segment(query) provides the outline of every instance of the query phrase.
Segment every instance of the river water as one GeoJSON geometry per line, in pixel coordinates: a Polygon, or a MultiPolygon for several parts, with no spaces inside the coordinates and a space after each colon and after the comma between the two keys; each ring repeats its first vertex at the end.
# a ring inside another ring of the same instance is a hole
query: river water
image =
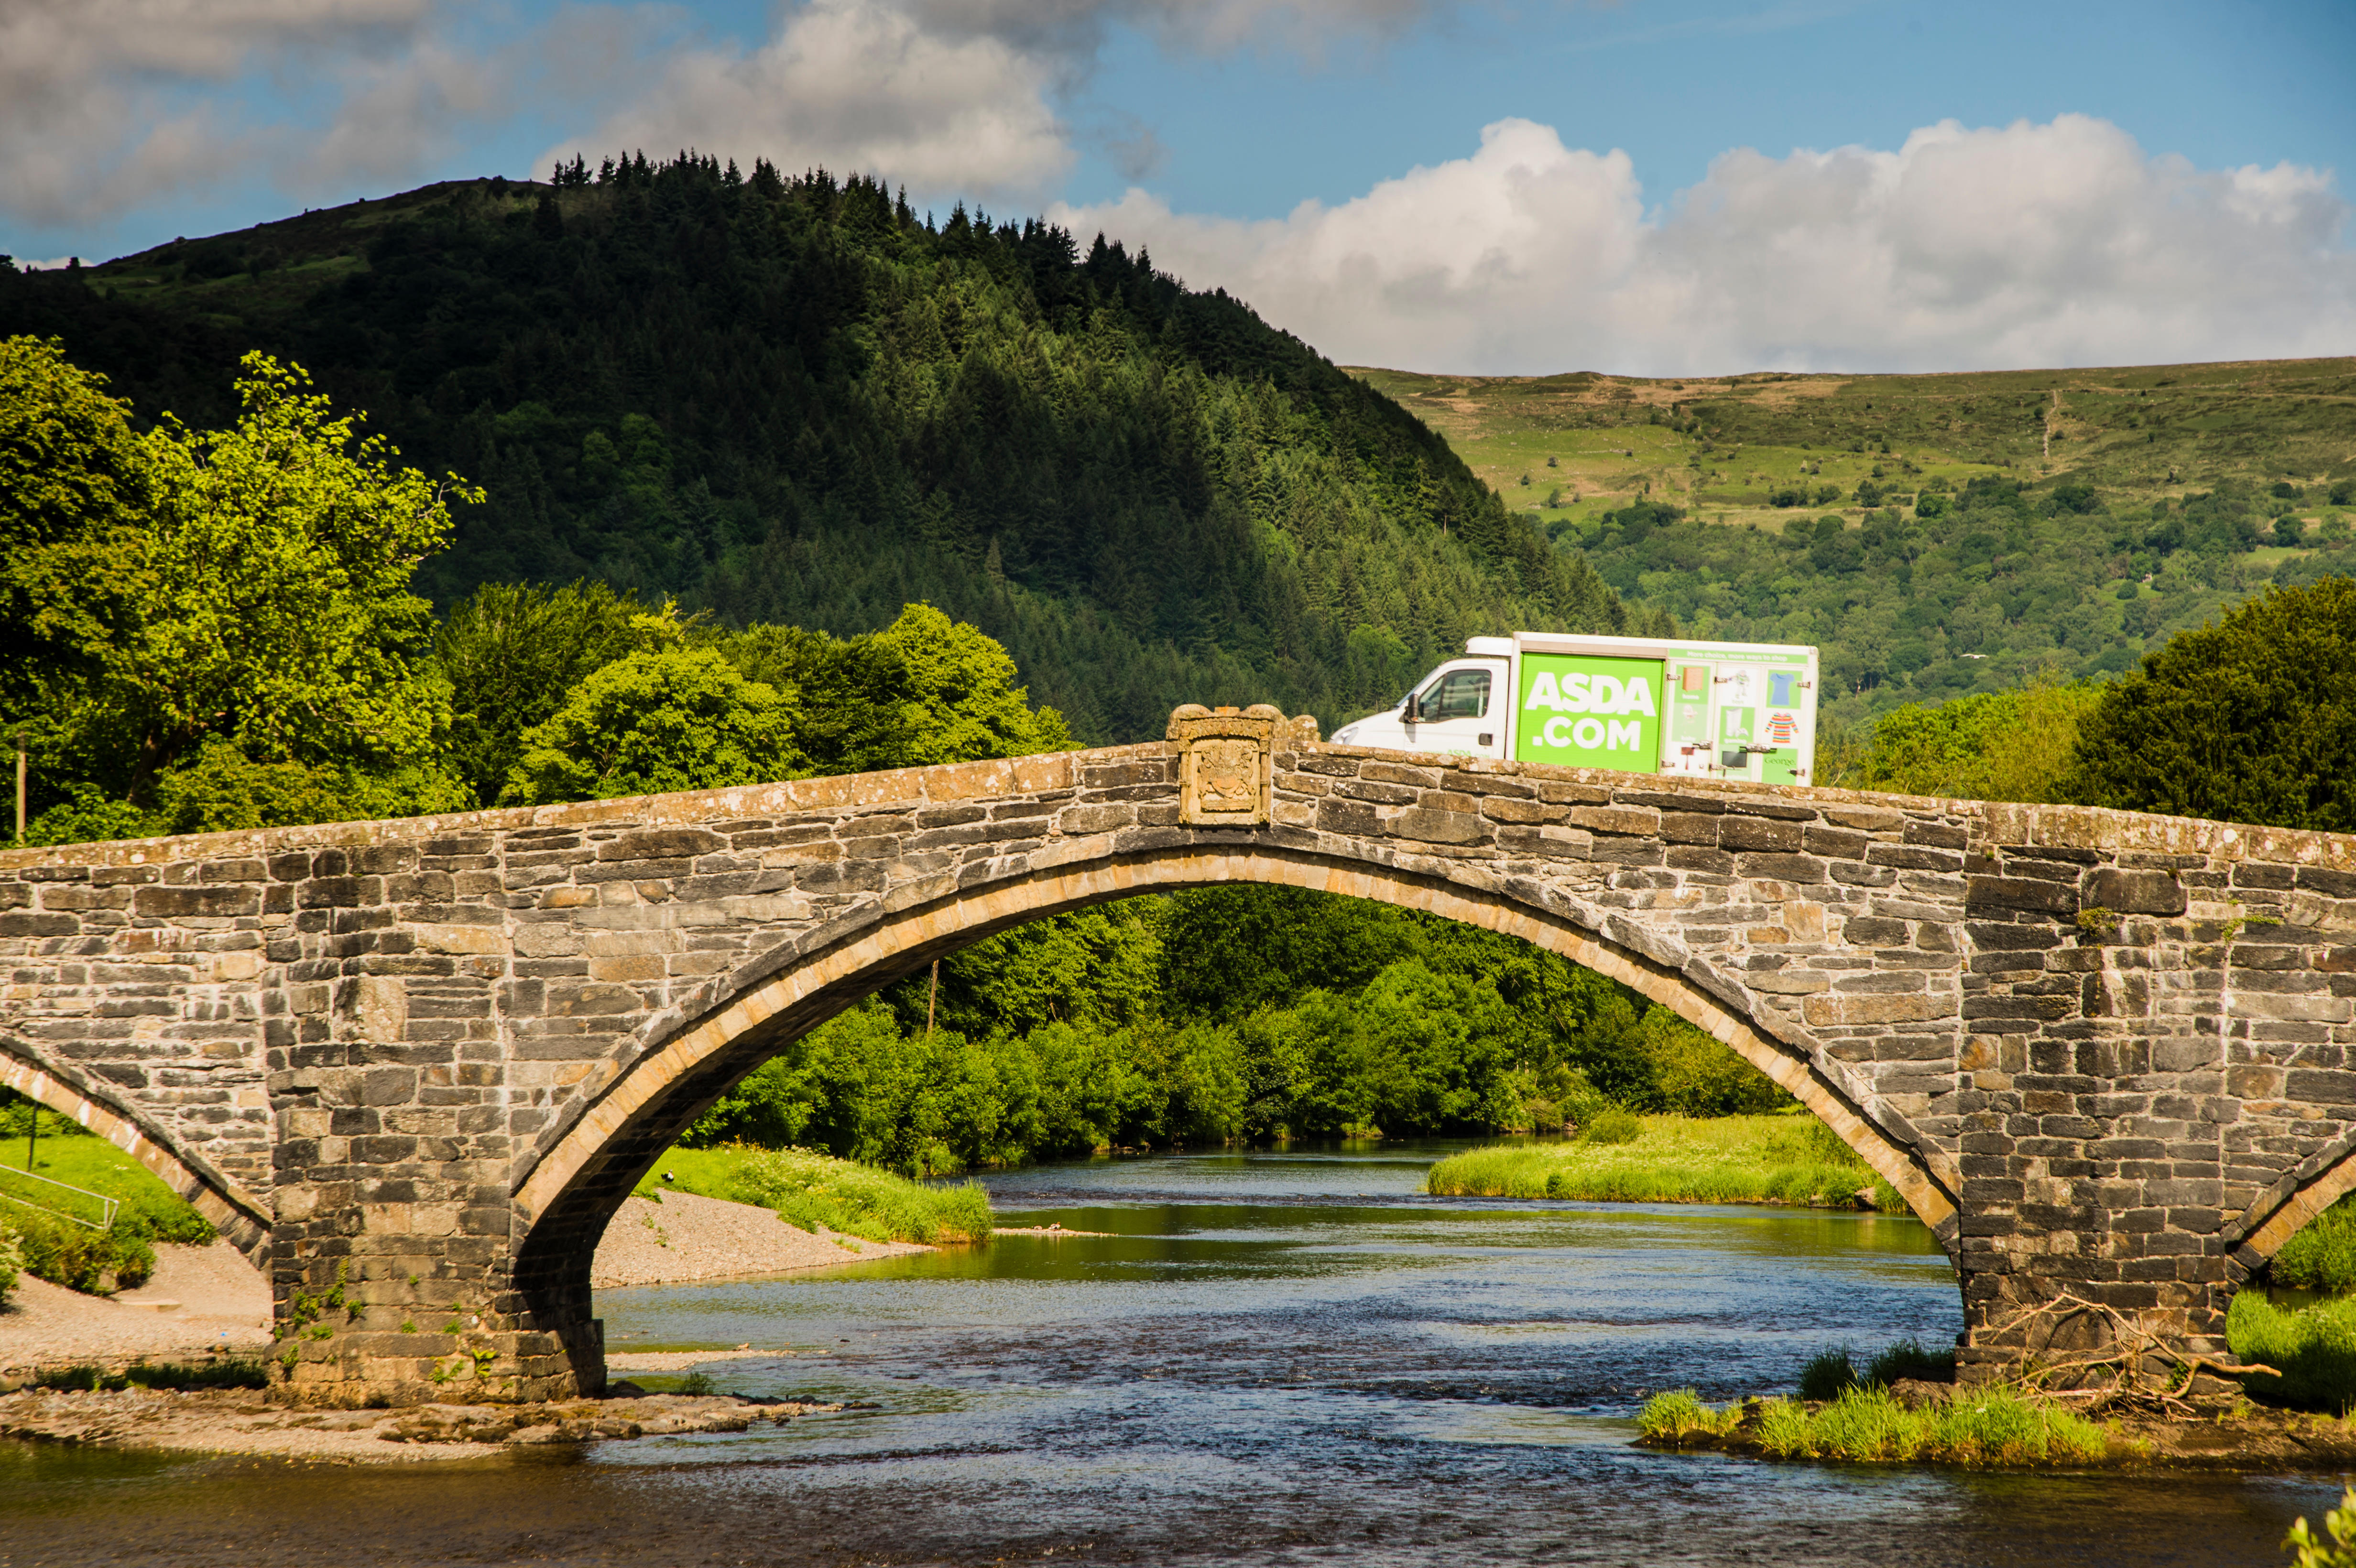
{"type": "Polygon", "coordinates": [[[788,1353],[712,1367],[721,1389],[857,1402],[865,1407],[767,1430],[371,1469],[0,1446],[0,1564],[729,1564],[984,1563],[2102,1564],[2276,1564],[2291,1519],[2330,1507],[2339,1488],[2312,1478],[2126,1479],[1882,1470],[1653,1454],[1629,1447],[1644,1394],[1690,1383],[1712,1400],[1787,1389],[1808,1353],[1842,1343],[1868,1351],[1905,1334],[1942,1343],[1961,1321],[1952,1272],[1927,1232],[1911,1219],[1774,1210],[1425,1199],[1421,1173],[1450,1145],[1383,1145],[1053,1165],[989,1179],[1001,1221],[1115,1232],[1108,1237],[1001,1238],[989,1248],[855,1264],[819,1275],[602,1293],[610,1349],[752,1345],[788,1353]]]}

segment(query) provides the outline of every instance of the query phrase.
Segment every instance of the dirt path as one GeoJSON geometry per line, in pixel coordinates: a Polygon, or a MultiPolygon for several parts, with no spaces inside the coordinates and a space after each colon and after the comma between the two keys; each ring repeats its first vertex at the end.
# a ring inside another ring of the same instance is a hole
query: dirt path
{"type": "Polygon", "coordinates": [[[145,1285],[112,1299],[82,1295],[22,1273],[6,1307],[0,1309],[0,1378],[37,1368],[91,1362],[194,1360],[211,1355],[260,1356],[271,1344],[271,1297],[267,1282],[228,1242],[219,1242],[206,1248],[158,1243],[156,1272],[145,1285]]]}

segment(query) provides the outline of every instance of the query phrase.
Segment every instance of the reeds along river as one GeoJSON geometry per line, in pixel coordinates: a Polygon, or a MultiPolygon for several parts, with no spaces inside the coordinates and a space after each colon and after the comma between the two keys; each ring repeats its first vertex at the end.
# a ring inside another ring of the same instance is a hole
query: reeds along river
{"type": "Polygon", "coordinates": [[[1808,1353],[1843,1342],[1868,1349],[1906,1334],[1936,1343],[1960,1325],[1952,1273],[1925,1231],[1905,1217],[1802,1211],[1605,1206],[1421,1198],[1421,1171],[1445,1147],[1393,1145],[1051,1166],[991,1179],[1002,1221],[1118,1232],[1104,1238],[1004,1237],[988,1249],[858,1264],[820,1276],[604,1293],[610,1347],[755,1344],[797,1353],[712,1367],[720,1388],[873,1403],[777,1430],[358,1471],[0,1447],[0,1568],[37,1563],[407,1565],[498,1562],[672,1564],[1055,1562],[1327,1563],[2270,1563],[2293,1517],[2319,1518],[2339,1488],[2317,1478],[2132,1479],[1851,1469],[1641,1452],[1628,1446],[1644,1394],[1689,1383],[1712,1401],[1787,1387],[1808,1353]]]}

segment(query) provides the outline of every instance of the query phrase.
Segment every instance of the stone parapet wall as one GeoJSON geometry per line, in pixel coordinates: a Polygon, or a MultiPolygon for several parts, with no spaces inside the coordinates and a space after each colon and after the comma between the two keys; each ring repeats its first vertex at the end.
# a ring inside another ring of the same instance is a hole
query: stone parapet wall
{"type": "Polygon", "coordinates": [[[585,1273],[598,1231],[648,1162],[744,1072],[858,997],[989,931],[1106,898],[1235,878],[1396,901],[1526,936],[1621,979],[1712,1031],[1803,1098],[1903,1192],[1957,1261],[1977,1367],[2008,1365],[2045,1343],[2031,1311],[2075,1291],[2209,1348],[2229,1295],[2302,1221],[2347,1188],[2356,1112],[2356,839],[2113,813],[1688,782],[1322,745],[1305,720],[1183,709],[1162,744],[621,801],[0,854],[0,1072],[109,1118],[110,1135],[268,1240],[291,1382],[322,1396],[553,1397],[603,1376],[585,1273]]]}

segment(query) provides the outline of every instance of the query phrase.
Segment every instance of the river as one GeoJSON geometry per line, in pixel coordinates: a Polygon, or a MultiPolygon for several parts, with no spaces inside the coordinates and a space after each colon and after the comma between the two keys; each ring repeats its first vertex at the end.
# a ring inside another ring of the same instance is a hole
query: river
{"type": "Polygon", "coordinates": [[[1451,1146],[1434,1143],[1149,1157],[1050,1166],[989,1178],[1001,1221],[1116,1232],[1101,1238],[1003,1237],[989,1248],[857,1264],[822,1275],[601,1292],[610,1349],[751,1344],[795,1353],[713,1367],[720,1388],[872,1404],[757,1433],[655,1440],[420,1467],[327,1467],[0,1445],[0,1563],[420,1565],[538,1563],[657,1565],[1045,1562],[1322,1563],[2276,1564],[2291,1519],[2331,1506],[2337,1485],[2296,1477],[2124,1479],[1883,1470],[1651,1454],[1628,1446],[1644,1394],[1689,1383],[1712,1400],[1788,1388],[1807,1354],[1843,1342],[1867,1352],[1903,1334],[1938,1344],[1960,1327],[1952,1273],[1925,1230],[1909,1219],[1796,1211],[1432,1200],[1419,1193],[1423,1169],[1451,1146]]]}

